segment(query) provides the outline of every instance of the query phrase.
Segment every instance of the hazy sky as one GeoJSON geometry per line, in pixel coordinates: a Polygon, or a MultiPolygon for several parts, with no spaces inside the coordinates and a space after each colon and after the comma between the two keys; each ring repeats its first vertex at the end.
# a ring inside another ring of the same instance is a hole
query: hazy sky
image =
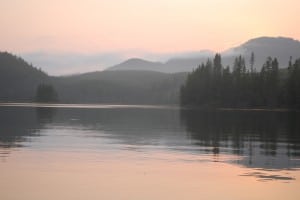
{"type": "Polygon", "coordinates": [[[1,51],[8,51],[21,54],[39,52],[82,53],[86,54],[122,52],[124,57],[139,56],[140,52],[163,53],[169,53],[210,49],[219,52],[233,46],[238,45],[252,38],[262,36],[284,36],[300,39],[300,19],[299,15],[300,1],[296,0],[173,0],[0,0],[0,22],[1,26],[0,37],[0,45],[1,51]]]}

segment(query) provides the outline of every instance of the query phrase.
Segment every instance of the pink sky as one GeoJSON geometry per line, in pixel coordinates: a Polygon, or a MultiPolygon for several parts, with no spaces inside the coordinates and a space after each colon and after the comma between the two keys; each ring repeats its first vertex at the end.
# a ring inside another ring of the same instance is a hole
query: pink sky
{"type": "Polygon", "coordinates": [[[21,53],[41,51],[56,52],[75,52],[88,53],[122,51],[130,50],[139,51],[137,50],[159,53],[190,51],[205,49],[210,49],[216,51],[221,51],[240,44],[252,38],[262,36],[282,36],[300,39],[300,19],[299,15],[300,1],[296,0],[226,0],[212,0],[208,1],[194,0],[0,0],[0,22],[1,26],[0,37],[1,51],[8,51],[21,53]]]}

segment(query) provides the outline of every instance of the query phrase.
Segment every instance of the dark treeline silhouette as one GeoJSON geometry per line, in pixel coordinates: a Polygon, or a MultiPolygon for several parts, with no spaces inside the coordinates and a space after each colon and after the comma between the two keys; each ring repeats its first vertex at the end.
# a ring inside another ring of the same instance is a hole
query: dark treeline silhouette
{"type": "Polygon", "coordinates": [[[297,59],[293,64],[291,58],[290,60],[288,69],[279,69],[278,60],[275,58],[268,57],[262,67],[260,72],[258,72],[253,68],[255,60],[254,53],[252,53],[250,60],[250,66],[247,68],[245,59],[241,56],[237,57],[234,62],[232,69],[228,66],[224,68],[221,61],[221,54],[216,54],[213,60],[208,60],[206,64],[202,63],[198,68],[188,75],[185,85],[182,86],[181,91],[181,104],[186,105],[216,107],[281,107],[300,108],[300,59],[297,59]]]}
{"type": "Polygon", "coordinates": [[[56,91],[52,85],[43,84],[39,84],[37,88],[35,100],[36,102],[40,102],[49,103],[58,102],[58,96],[56,91]]]}

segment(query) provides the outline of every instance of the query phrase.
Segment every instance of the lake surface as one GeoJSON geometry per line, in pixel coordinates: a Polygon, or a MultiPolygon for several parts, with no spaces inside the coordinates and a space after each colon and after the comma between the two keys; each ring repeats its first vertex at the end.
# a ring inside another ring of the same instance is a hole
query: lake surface
{"type": "Polygon", "coordinates": [[[300,112],[248,111],[206,111],[182,109],[175,107],[152,106],[89,105],[0,104],[0,199],[7,200],[64,200],[123,199],[127,200],[180,199],[220,199],[224,200],[257,199],[295,199],[300,200],[300,112]]]}

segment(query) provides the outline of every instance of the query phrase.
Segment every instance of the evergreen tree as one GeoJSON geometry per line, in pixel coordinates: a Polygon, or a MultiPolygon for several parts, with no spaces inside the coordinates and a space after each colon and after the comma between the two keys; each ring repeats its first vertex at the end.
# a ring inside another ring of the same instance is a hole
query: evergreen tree
{"type": "Polygon", "coordinates": [[[58,101],[58,97],[57,93],[52,85],[43,84],[39,84],[36,91],[36,98],[35,98],[37,102],[50,103],[56,102],[58,101]]]}
{"type": "MultiPolygon", "coordinates": [[[[289,106],[295,108],[300,108],[300,59],[296,60],[293,65],[290,59],[288,71],[288,77],[281,75],[277,58],[268,57],[263,65],[261,70],[259,73],[254,70],[246,70],[245,59],[241,56],[239,56],[235,59],[232,73],[228,65],[226,68],[222,68],[221,56],[220,54],[216,54],[213,61],[208,60],[206,64],[201,64],[196,70],[189,74],[185,84],[181,89],[181,103],[184,105],[191,105],[217,107],[268,107],[289,106]]],[[[254,62],[250,63],[250,68],[253,67],[254,62]]]]}
{"type": "Polygon", "coordinates": [[[223,70],[221,59],[221,55],[217,53],[214,58],[213,63],[213,67],[214,75],[220,78],[222,74],[222,68],[223,70]]]}
{"type": "Polygon", "coordinates": [[[299,60],[298,58],[290,68],[289,66],[289,74],[287,82],[287,102],[290,107],[295,108],[300,108],[300,57],[299,60]]]}
{"type": "Polygon", "coordinates": [[[272,106],[276,106],[278,102],[278,93],[279,89],[278,88],[279,84],[278,69],[278,62],[276,58],[272,59],[271,57],[268,57],[262,68],[260,75],[261,75],[262,96],[264,105],[272,106]]]}
{"type": "Polygon", "coordinates": [[[250,72],[253,73],[254,71],[254,67],[255,59],[254,52],[251,52],[250,61],[250,72]]]}

